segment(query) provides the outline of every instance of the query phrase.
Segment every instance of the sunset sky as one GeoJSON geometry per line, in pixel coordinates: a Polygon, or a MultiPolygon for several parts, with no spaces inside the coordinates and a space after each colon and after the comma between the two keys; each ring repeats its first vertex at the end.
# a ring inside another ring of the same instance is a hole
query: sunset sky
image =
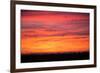
{"type": "Polygon", "coordinates": [[[89,51],[89,14],[87,13],[82,13],[68,12],[64,12],[48,11],[43,11],[27,10],[21,10],[21,54],[26,54],[43,53],[56,53],[73,52],[84,52],[89,51]]]}

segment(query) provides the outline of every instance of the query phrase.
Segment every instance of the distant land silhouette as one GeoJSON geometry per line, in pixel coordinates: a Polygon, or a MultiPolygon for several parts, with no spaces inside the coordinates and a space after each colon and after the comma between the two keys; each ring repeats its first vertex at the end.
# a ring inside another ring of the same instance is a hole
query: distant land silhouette
{"type": "Polygon", "coordinates": [[[40,53],[36,54],[29,54],[27,55],[23,54],[25,55],[21,54],[21,63],[35,62],[44,62],[57,61],[67,61],[71,60],[69,61],[74,60],[84,60],[89,59],[89,52],[73,52],[69,53],[51,53],[41,54],[43,53],[39,54],[40,53]]]}

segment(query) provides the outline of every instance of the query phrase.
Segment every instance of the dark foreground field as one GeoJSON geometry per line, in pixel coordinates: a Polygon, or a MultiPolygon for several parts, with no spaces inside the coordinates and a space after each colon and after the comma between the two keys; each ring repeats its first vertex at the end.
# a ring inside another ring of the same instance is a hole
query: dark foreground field
{"type": "Polygon", "coordinates": [[[75,60],[82,60],[89,59],[89,52],[80,52],[76,53],[66,53],[52,54],[35,54],[25,55],[21,55],[21,61],[22,63],[31,62],[39,62],[52,61],[62,61],[75,60]]]}

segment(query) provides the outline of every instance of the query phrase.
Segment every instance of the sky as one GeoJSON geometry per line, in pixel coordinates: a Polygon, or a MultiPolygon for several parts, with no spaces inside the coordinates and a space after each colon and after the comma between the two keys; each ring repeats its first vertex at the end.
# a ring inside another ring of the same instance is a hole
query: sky
{"type": "Polygon", "coordinates": [[[59,53],[76,52],[85,52],[89,51],[89,13],[81,13],[71,12],[67,12],[45,11],[28,10],[21,10],[21,54],[27,54],[50,53],[59,53]]]}

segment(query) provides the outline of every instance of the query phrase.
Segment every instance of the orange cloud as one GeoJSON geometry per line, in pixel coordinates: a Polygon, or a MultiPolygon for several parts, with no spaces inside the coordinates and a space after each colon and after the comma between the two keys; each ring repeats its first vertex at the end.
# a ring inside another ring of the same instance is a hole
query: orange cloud
{"type": "Polygon", "coordinates": [[[39,37],[35,38],[31,38],[23,39],[22,42],[22,51],[21,49],[22,53],[22,54],[26,54],[37,53],[55,53],[70,52],[82,52],[90,50],[89,49],[89,38],[88,37],[82,38],[79,39],[79,36],[66,36],[62,37],[57,36],[53,37],[41,37],[37,38],[39,37]]]}
{"type": "Polygon", "coordinates": [[[22,10],[21,17],[21,53],[24,54],[41,53],[55,53],[72,52],[82,52],[89,51],[89,14],[87,13],[78,13],[68,12],[64,12],[42,11],[28,11],[22,10]]]}

